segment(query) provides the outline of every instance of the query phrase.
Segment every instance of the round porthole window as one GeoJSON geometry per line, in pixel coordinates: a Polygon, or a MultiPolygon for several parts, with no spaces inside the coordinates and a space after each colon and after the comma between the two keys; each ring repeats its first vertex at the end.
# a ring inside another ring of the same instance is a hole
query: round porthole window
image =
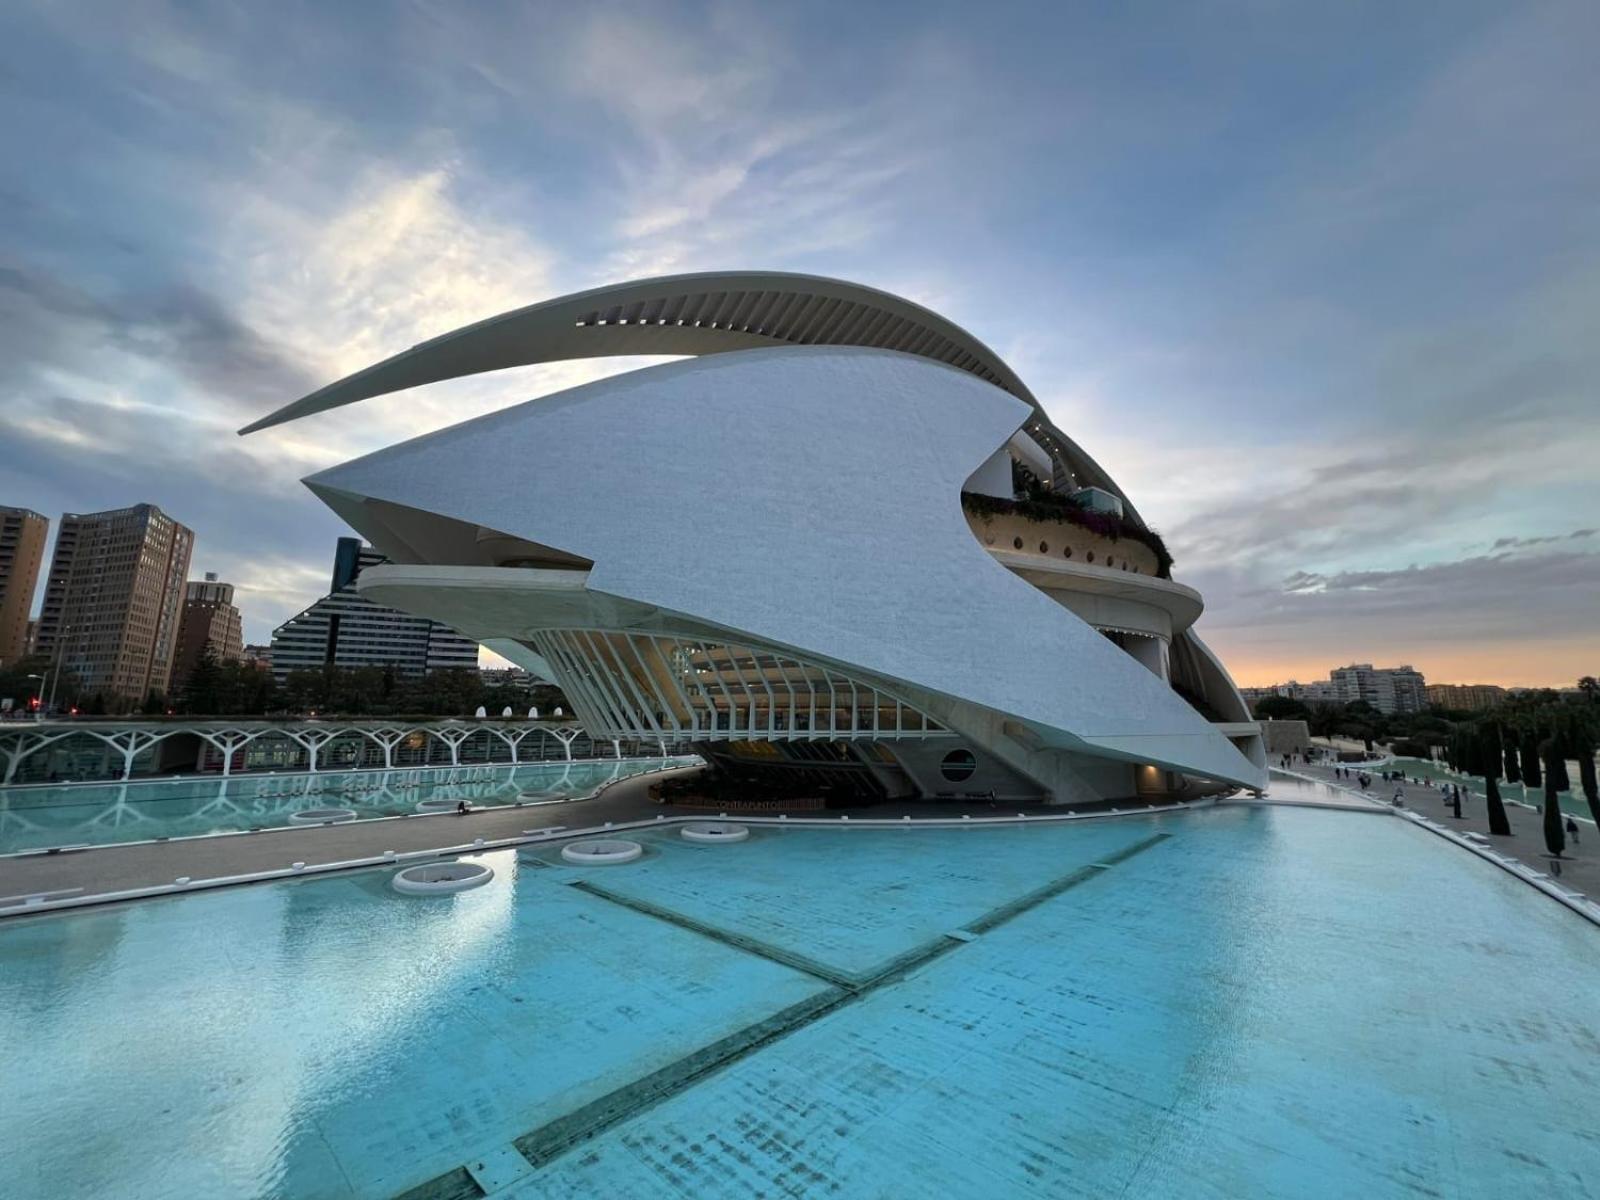
{"type": "Polygon", "coordinates": [[[1041,541],[1039,545],[1039,551],[1043,554],[1047,554],[1049,550],[1048,542],[1041,541]]]}
{"type": "Polygon", "coordinates": [[[1093,563],[1095,559],[1094,551],[1088,551],[1086,554],[1086,561],[1093,563]]]}
{"type": "Polygon", "coordinates": [[[1070,559],[1073,555],[1073,549],[1069,546],[1064,549],[1064,557],[1070,559]]]}
{"type": "Polygon", "coordinates": [[[1013,541],[1014,549],[1021,550],[1023,547],[1023,540],[1019,537],[1015,537],[1013,541]]]}
{"type": "Polygon", "coordinates": [[[961,782],[971,777],[974,773],[977,765],[975,756],[970,750],[958,749],[946,754],[941,763],[941,772],[944,778],[951,782],[961,782]]]}

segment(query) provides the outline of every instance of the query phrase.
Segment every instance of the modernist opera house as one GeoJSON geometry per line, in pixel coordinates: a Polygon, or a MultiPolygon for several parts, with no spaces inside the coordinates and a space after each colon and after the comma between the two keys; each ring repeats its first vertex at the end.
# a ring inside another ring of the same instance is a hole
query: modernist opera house
{"type": "Polygon", "coordinates": [[[441,621],[560,686],[593,737],[689,743],[727,773],[774,781],[826,778],[853,799],[918,796],[1083,803],[1191,795],[1266,784],[1262,738],[1226,672],[1193,630],[1202,598],[1170,577],[1170,558],[1116,483],[1050,419],[1018,376],[983,343],[934,312],[869,287],[802,275],[742,272],[675,276],[602,288],[516,310],[426,342],[288,405],[244,433],[421,384],[514,366],[608,356],[686,356],[533,400],[372,454],[306,479],[308,487],[392,561],[362,574],[360,591],[381,603],[441,621]]]}

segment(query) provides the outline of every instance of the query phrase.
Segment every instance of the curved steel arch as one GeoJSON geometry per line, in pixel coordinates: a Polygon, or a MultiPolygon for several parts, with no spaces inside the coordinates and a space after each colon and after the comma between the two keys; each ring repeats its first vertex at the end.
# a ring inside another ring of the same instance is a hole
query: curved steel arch
{"type": "Polygon", "coordinates": [[[916,355],[967,372],[1025,401],[1035,412],[1027,426],[1060,458],[1079,484],[1103,487],[1131,503],[1098,463],[1055,426],[1021,378],[991,348],[953,322],[912,301],[857,283],[799,273],[741,271],[680,274],[605,286],[516,309],[436,337],[317,390],[239,430],[243,435],[376,396],[459,377],[514,367],[598,357],[698,356],[775,346],[822,345],[874,348],[916,355]]]}

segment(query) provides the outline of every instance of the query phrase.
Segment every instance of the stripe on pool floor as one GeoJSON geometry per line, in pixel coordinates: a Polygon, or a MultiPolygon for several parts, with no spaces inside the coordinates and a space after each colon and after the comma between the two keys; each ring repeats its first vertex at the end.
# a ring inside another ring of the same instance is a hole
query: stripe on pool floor
{"type": "MultiPolygon", "coordinates": [[[[957,932],[976,938],[1172,836],[1164,831],[1135,843],[1097,863],[1080,868],[985,914],[956,931],[939,936],[892,961],[869,977],[852,979],[812,960],[723,931],[649,904],[622,897],[584,879],[571,886],[801,970],[834,985],[763,1020],[743,1028],[516,1138],[511,1145],[534,1167],[542,1167],[569,1150],[675,1096],[707,1076],[909,974],[913,970],[968,943],[957,932]],[[822,969],[800,966],[798,960],[822,969]]],[[[398,1195],[394,1200],[449,1200],[486,1195],[464,1168],[457,1168],[398,1195]]]]}
{"type": "Polygon", "coordinates": [[[619,893],[589,879],[580,879],[569,882],[572,888],[688,930],[842,987],[858,986],[857,978],[810,957],[693,918],[656,904],[619,893]]]}

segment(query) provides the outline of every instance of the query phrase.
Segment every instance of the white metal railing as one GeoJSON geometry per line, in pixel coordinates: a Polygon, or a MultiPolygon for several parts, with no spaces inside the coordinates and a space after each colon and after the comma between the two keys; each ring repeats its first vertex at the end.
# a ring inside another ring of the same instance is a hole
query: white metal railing
{"type": "Polygon", "coordinates": [[[465,721],[399,722],[330,719],[294,722],[244,721],[65,721],[0,723],[0,785],[17,782],[24,763],[39,753],[87,739],[103,746],[108,768],[94,775],[93,782],[133,779],[136,760],[149,754],[169,739],[185,734],[203,743],[202,754],[219,757],[217,774],[226,777],[236,773],[234,761],[264,739],[274,739],[293,748],[295,761],[248,769],[255,774],[271,769],[310,772],[370,765],[371,769],[394,769],[404,766],[467,766],[461,748],[475,739],[485,744],[483,762],[517,765],[543,761],[572,761],[575,741],[584,740],[580,750],[600,752],[577,723],[465,721]],[[348,753],[334,762],[329,748],[342,743],[348,753]],[[350,742],[361,747],[353,762],[347,761],[350,742]]]}

